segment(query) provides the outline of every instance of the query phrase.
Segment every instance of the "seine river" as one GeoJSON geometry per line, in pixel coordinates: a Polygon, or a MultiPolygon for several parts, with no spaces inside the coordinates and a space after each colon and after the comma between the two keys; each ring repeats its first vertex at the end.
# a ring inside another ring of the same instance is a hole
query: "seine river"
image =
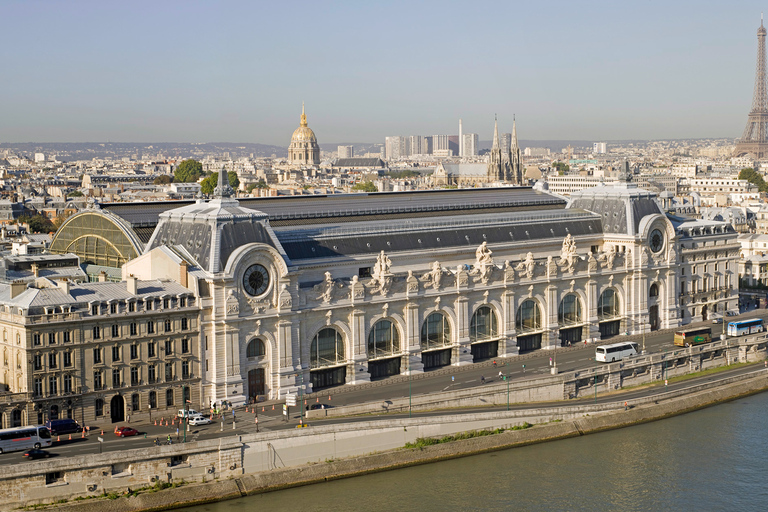
{"type": "Polygon", "coordinates": [[[654,423],[592,435],[304,487],[185,509],[189,512],[232,512],[256,510],[281,511],[520,511],[549,510],[588,511],[689,511],[764,511],[768,503],[768,392],[755,396],[654,423]]]}

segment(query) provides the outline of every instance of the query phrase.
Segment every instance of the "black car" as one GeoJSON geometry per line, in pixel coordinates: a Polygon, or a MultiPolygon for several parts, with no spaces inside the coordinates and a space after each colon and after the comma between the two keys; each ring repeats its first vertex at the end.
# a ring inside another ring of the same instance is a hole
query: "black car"
{"type": "Polygon", "coordinates": [[[41,449],[32,449],[25,452],[23,456],[31,460],[42,458],[48,458],[52,455],[48,451],[41,449]]]}

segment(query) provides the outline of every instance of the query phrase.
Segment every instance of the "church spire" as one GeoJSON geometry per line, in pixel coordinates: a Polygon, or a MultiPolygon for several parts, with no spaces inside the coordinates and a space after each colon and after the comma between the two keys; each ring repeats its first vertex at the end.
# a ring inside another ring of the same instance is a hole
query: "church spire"
{"type": "Polygon", "coordinates": [[[214,190],[214,199],[221,199],[230,197],[234,192],[229,183],[228,173],[226,168],[220,170],[218,177],[218,183],[214,190]]]}
{"type": "Polygon", "coordinates": [[[301,120],[300,125],[304,127],[308,126],[305,112],[304,103],[303,101],[302,104],[302,109],[301,120]]]}
{"type": "Polygon", "coordinates": [[[511,139],[510,149],[513,148],[517,148],[518,146],[518,142],[516,130],[516,124],[515,117],[513,114],[513,125],[511,139]]]}
{"type": "Polygon", "coordinates": [[[494,132],[493,143],[492,148],[499,148],[499,141],[498,128],[497,117],[495,114],[495,123],[494,132]]]}

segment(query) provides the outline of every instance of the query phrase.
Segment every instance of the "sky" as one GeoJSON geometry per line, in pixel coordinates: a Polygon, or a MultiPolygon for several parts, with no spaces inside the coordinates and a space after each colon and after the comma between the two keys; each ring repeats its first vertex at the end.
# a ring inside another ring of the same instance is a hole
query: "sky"
{"type": "Polygon", "coordinates": [[[741,137],[752,102],[761,11],[768,5],[755,1],[482,1],[193,1],[82,1],[0,0],[0,142],[248,142],[288,146],[305,102],[308,120],[320,143],[382,142],[387,135],[457,134],[459,117],[466,133],[478,133],[481,140],[491,139],[494,115],[498,115],[500,132],[509,132],[515,115],[520,140],[603,140],[741,137]]]}

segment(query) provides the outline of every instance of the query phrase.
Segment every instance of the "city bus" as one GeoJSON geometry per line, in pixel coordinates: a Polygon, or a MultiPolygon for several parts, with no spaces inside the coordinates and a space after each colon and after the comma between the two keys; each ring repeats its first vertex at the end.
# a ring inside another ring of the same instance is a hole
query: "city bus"
{"type": "Polygon", "coordinates": [[[49,430],[43,426],[28,426],[5,429],[0,430],[0,453],[4,453],[14,451],[28,450],[33,448],[37,449],[51,446],[52,442],[52,437],[49,430]]]}
{"type": "Polygon", "coordinates": [[[711,328],[693,328],[675,332],[674,337],[674,344],[678,346],[691,346],[699,344],[706,343],[711,341],[711,328]]]}
{"type": "Polygon", "coordinates": [[[613,344],[605,345],[596,348],[596,361],[603,362],[613,362],[622,360],[624,357],[628,357],[638,354],[638,344],[634,342],[622,342],[613,344]]]}
{"type": "Polygon", "coordinates": [[[730,336],[739,336],[761,332],[765,331],[763,320],[764,319],[759,318],[755,319],[751,319],[739,321],[729,322],[727,326],[727,334],[730,336]]]}

